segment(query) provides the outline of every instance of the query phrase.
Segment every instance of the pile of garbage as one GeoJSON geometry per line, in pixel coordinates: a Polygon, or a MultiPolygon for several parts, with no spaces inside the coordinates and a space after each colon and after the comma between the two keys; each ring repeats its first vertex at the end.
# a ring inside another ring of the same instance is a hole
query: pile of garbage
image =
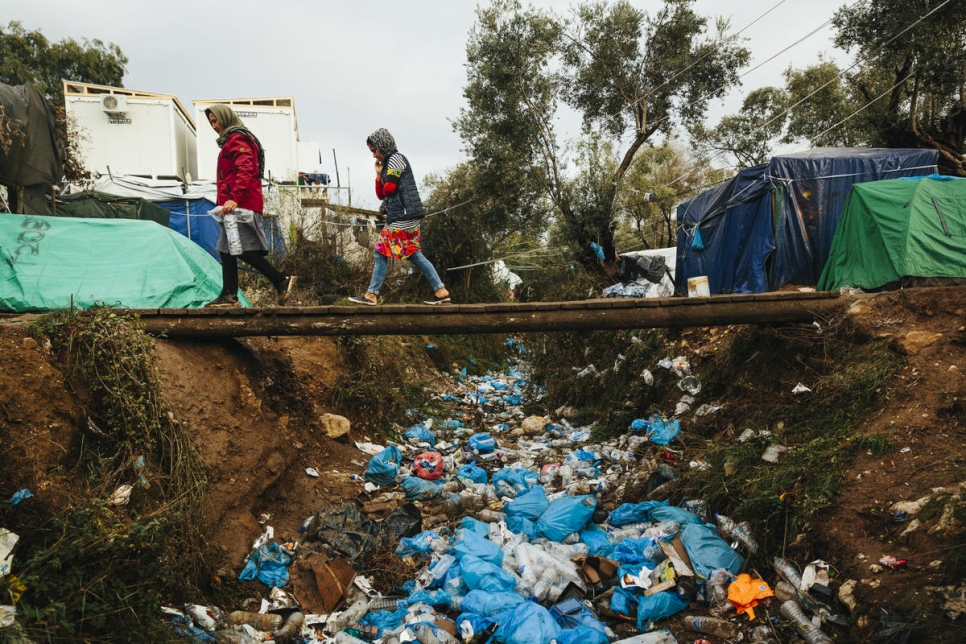
{"type": "MultiPolygon", "coordinates": [[[[682,431],[679,417],[694,405],[701,386],[682,357],[657,363],[677,375],[683,395],[673,415],[636,419],[625,434],[611,441],[591,442],[591,427],[573,426],[574,409],[557,409],[554,420],[525,413],[527,372],[522,362],[505,373],[463,378],[455,390],[439,397],[454,413],[446,420],[421,419],[387,445],[356,443],[370,457],[364,477],[365,503],[321,510],[306,520],[298,543],[277,544],[269,526],[256,542],[239,578],[261,580],[272,592],[253,610],[225,613],[215,607],[193,606],[167,610],[177,633],[205,642],[378,642],[550,644],[676,643],[666,618],[682,615],[674,628],[725,639],[746,637],[753,642],[780,642],[774,620],[756,614],[756,606],[771,602],[807,643],[832,642],[822,626],[844,623],[824,562],[813,562],[802,574],[787,560],[775,559],[774,586],[747,570],[746,558],[759,552],[752,526],[715,513],[700,498],[670,505],[668,495],[682,451],[670,447],[682,431]],[[403,570],[413,573],[393,588],[377,588],[374,579],[356,573],[389,549],[403,570]]],[[[718,406],[706,403],[694,413],[714,413],[718,406]]]]}

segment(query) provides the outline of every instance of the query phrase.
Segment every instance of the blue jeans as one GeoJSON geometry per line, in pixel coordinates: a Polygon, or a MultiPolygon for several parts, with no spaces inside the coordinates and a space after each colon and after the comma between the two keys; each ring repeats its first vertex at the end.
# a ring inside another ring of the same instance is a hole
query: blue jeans
{"type": "MultiPolygon", "coordinates": [[[[419,251],[408,258],[422,273],[429,282],[435,292],[443,288],[444,286],[431,262],[419,251]]],[[[374,252],[374,256],[375,260],[370,284],[367,291],[377,296],[382,286],[386,276],[388,267],[388,258],[378,252],[374,252]]]]}

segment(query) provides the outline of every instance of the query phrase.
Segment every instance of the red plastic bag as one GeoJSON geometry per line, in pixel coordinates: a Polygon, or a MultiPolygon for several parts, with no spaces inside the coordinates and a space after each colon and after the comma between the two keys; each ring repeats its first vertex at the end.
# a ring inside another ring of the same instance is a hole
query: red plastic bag
{"type": "Polygon", "coordinates": [[[413,473],[418,477],[427,480],[434,481],[439,480],[442,475],[444,467],[443,456],[437,452],[427,451],[417,455],[413,468],[413,473]]]}

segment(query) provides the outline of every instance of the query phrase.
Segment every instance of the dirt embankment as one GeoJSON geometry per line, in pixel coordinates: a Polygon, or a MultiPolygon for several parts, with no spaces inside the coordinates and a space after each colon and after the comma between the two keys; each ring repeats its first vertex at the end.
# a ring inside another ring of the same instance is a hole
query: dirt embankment
{"type": "MultiPolygon", "coordinates": [[[[966,424],[964,420],[966,353],[966,287],[941,289],[913,289],[856,300],[851,315],[870,338],[889,343],[906,361],[877,411],[856,423],[861,433],[886,437],[895,448],[879,454],[861,454],[846,476],[851,482],[808,535],[812,551],[835,565],[840,580],[853,579],[864,634],[874,633],[878,605],[916,606],[920,612],[896,619],[922,619],[923,613],[945,624],[937,588],[948,582],[948,568],[965,555],[955,510],[938,529],[946,506],[927,507],[918,529],[906,532],[915,516],[898,523],[890,510],[895,502],[920,499],[937,487],[949,488],[966,480],[966,424]],[[909,562],[906,570],[874,572],[870,567],[886,553],[909,562]]],[[[337,343],[328,337],[230,340],[158,340],[157,349],[165,405],[187,429],[207,471],[209,494],[206,514],[216,541],[226,549],[231,561],[241,562],[261,528],[259,518],[269,514],[277,536],[296,538],[302,521],[321,507],[356,499],[362,484],[348,476],[364,470],[367,457],[350,445],[355,440],[382,440],[356,430],[341,440],[328,439],[320,418],[328,412],[345,416],[361,427],[367,409],[341,409],[330,400],[346,362],[337,343]],[[320,472],[318,479],[305,474],[308,466],[320,472]]],[[[26,336],[20,325],[0,324],[0,442],[5,446],[0,461],[0,493],[29,488],[51,511],[71,505],[84,494],[76,464],[85,419],[73,395],[66,390],[60,367],[50,362],[45,348],[26,336]]],[[[696,329],[687,335],[690,348],[700,352],[703,341],[716,342],[713,335],[696,329]]]]}

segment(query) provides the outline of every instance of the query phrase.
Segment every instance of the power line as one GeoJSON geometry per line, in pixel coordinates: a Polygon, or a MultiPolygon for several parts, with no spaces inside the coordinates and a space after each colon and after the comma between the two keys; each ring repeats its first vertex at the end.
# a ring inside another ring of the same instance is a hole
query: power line
{"type": "MultiPolygon", "coordinates": [[[[919,18],[914,22],[881,44],[868,54],[858,59],[849,67],[841,71],[834,77],[811,92],[779,114],[774,116],[758,127],[763,128],[780,118],[785,117],[794,109],[839,78],[870,58],[876,53],[918,25],[953,0],[946,0],[939,5],[919,18]]],[[[665,187],[669,187],[675,183],[693,174],[693,170],[669,182],[665,187]]],[[[867,107],[867,105],[845,118],[844,120],[831,127],[836,127],[867,107]]],[[[725,153],[722,149],[708,160],[711,161],[725,153]]],[[[893,86],[889,91],[906,80],[900,82],[893,86]]],[[[878,100],[881,96],[873,100],[872,103],[878,100]]],[[[821,133],[826,134],[830,128],[821,133]]]]}

